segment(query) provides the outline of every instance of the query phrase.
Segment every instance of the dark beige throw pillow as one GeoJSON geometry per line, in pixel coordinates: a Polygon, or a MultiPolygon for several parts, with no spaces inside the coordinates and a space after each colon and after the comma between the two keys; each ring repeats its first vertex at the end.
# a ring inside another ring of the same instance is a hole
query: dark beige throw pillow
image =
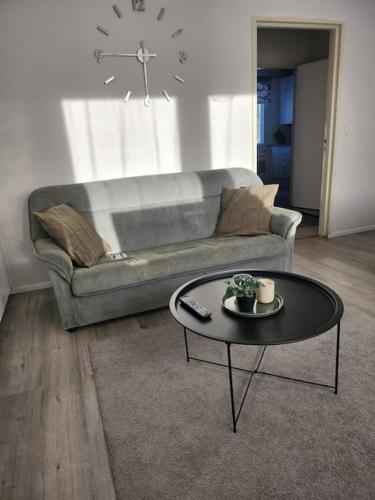
{"type": "Polygon", "coordinates": [[[68,253],[73,261],[80,266],[89,267],[97,263],[98,259],[111,250],[110,245],[103,240],[86,220],[69,205],[64,203],[39,212],[33,212],[45,231],[68,253]]]}
{"type": "Polygon", "coordinates": [[[221,211],[214,235],[217,236],[231,236],[240,235],[245,236],[270,234],[269,225],[275,197],[279,186],[276,183],[271,185],[256,185],[234,189],[223,188],[221,204],[221,211]]]}

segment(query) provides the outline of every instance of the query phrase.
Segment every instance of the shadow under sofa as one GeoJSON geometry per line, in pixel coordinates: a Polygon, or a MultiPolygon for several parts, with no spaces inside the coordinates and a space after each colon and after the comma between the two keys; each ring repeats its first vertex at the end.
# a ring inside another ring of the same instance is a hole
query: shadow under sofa
{"type": "Polygon", "coordinates": [[[259,236],[212,237],[219,216],[222,187],[233,188],[263,183],[253,171],[242,168],[227,169],[133,177],[68,185],[42,187],[32,192],[28,202],[31,238],[36,256],[46,265],[55,293],[63,327],[68,330],[81,326],[166,306],[173,291],[184,282],[206,273],[229,269],[291,270],[295,233],[302,216],[295,211],[274,207],[270,223],[271,234],[259,236]],[[97,264],[89,268],[75,266],[66,252],[49,238],[32,213],[62,203],[67,203],[84,216],[112,247],[114,254],[101,258],[97,264]]]}

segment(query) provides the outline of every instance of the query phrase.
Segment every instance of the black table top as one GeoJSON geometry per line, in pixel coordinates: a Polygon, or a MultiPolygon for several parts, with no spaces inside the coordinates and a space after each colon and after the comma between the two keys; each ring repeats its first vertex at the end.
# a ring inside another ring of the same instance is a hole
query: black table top
{"type": "Polygon", "coordinates": [[[275,271],[260,271],[240,269],[204,275],[185,284],[173,293],[169,304],[171,313],[178,322],[189,330],[198,334],[215,340],[239,344],[256,345],[272,345],[296,342],[322,334],[338,324],[343,314],[344,308],[340,297],[330,288],[314,280],[297,274],[275,271]],[[256,276],[272,278],[275,282],[276,293],[280,294],[284,300],[284,306],[279,312],[272,316],[260,318],[245,318],[236,316],[225,310],[222,306],[222,298],[226,291],[225,280],[237,273],[247,273],[256,276]],[[210,320],[201,320],[180,304],[178,297],[187,294],[213,312],[210,320]]]}

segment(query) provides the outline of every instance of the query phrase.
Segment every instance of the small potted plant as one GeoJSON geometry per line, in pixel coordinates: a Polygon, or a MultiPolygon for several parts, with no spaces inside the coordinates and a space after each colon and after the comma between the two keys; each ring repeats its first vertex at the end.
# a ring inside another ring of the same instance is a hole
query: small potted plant
{"type": "Polygon", "coordinates": [[[242,312],[251,312],[254,306],[254,303],[256,299],[256,293],[257,289],[264,285],[261,281],[248,274],[235,274],[232,279],[225,281],[225,283],[227,286],[226,297],[235,296],[236,298],[239,309],[242,312]]]}

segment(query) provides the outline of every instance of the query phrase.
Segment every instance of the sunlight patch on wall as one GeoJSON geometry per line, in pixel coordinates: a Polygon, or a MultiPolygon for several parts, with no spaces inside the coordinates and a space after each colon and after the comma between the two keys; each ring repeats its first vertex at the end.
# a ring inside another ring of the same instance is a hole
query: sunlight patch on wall
{"type": "Polygon", "coordinates": [[[228,95],[215,95],[209,97],[210,137],[211,141],[211,155],[213,168],[224,168],[240,166],[247,167],[251,166],[251,95],[245,95],[238,96],[228,95]]]}
{"type": "Polygon", "coordinates": [[[154,98],[150,108],[145,108],[142,98],[134,98],[125,104],[120,99],[102,100],[95,99],[89,100],[70,99],[62,101],[62,107],[75,177],[77,182],[108,179],[118,177],[173,172],[181,170],[177,107],[176,100],[172,99],[169,103],[164,98],[154,98]]]}

